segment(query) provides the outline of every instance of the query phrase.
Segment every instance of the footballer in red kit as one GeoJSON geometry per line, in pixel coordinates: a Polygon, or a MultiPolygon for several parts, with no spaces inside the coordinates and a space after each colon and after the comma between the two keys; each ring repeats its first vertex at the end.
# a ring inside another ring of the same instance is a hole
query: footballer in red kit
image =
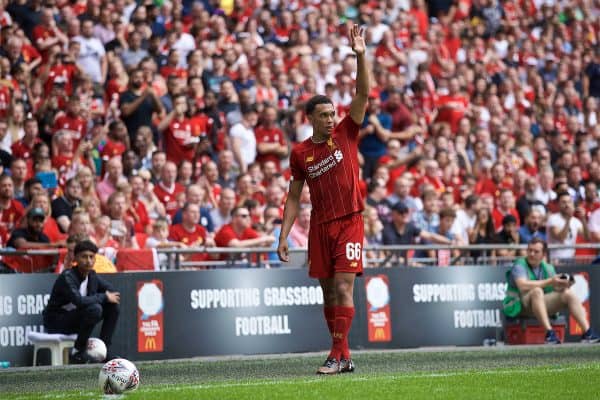
{"type": "Polygon", "coordinates": [[[277,251],[281,261],[289,262],[287,238],[300,208],[300,198],[305,181],[309,187],[312,207],[308,244],[309,276],[319,279],[324,298],[324,314],[332,341],[332,348],[324,364],[316,372],[329,375],[354,371],[355,366],[350,357],[348,335],[354,315],[353,292],[355,277],[362,274],[362,246],[364,239],[364,227],[361,213],[364,206],[359,184],[358,141],[359,128],[364,119],[370,86],[365,54],[366,48],[362,30],[356,24],[350,30],[349,39],[357,60],[356,93],[351,103],[349,113],[334,128],[335,108],[332,100],[325,96],[317,95],[309,99],[305,106],[306,115],[313,128],[313,136],[294,147],[290,156],[292,178],[285,207],[282,227],[277,251]]]}

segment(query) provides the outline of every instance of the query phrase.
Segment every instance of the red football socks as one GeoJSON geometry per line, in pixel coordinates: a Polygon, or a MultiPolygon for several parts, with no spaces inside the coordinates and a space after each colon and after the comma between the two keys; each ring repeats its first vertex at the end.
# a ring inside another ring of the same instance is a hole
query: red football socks
{"type": "Polygon", "coordinates": [[[333,306],[324,306],[324,312],[325,320],[326,320],[330,335],[333,333],[335,320],[335,307],[333,306]]]}
{"type": "Polygon", "coordinates": [[[355,312],[354,307],[336,306],[335,309],[335,315],[334,328],[332,334],[333,342],[333,346],[329,356],[331,358],[335,358],[338,360],[343,359],[349,359],[350,355],[348,340],[348,333],[350,329],[355,312]]]}

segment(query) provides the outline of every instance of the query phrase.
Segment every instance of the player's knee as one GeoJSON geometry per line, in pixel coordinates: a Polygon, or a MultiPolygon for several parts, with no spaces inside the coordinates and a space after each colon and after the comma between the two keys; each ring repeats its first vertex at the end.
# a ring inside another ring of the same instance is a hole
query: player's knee
{"type": "Polygon", "coordinates": [[[339,298],[340,295],[344,295],[351,291],[351,285],[347,282],[344,280],[338,280],[335,285],[336,289],[336,293],[339,298]]]}
{"type": "Polygon", "coordinates": [[[86,323],[96,323],[102,319],[103,309],[101,305],[99,304],[91,304],[86,307],[83,311],[83,322],[86,323]]]}

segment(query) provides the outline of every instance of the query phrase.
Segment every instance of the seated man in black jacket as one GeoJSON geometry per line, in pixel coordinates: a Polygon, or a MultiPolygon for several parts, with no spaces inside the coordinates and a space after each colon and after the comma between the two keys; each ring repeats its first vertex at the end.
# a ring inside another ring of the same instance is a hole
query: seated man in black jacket
{"type": "Polygon", "coordinates": [[[106,344],[108,351],[108,358],[112,358],[110,354],[110,345],[117,321],[119,313],[120,294],[114,290],[110,284],[94,272],[93,267],[98,249],[94,243],[88,240],[83,240],[75,245],[74,254],[76,265],[72,268],[64,270],[54,284],[49,301],[43,314],[44,318],[44,327],[48,333],[62,333],[69,334],[74,333],[78,335],[70,359],[70,363],[88,363],[92,361],[86,351],[87,342],[95,325],[103,319],[100,338],[106,344]]]}

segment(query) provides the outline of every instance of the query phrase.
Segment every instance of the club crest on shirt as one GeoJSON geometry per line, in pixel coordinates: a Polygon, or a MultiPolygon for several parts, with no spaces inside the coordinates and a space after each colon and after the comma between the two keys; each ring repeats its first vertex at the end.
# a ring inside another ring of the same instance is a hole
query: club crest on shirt
{"type": "Polygon", "coordinates": [[[310,155],[312,156],[307,156],[305,160],[306,163],[313,162],[314,158],[314,156],[310,155]]]}
{"type": "Polygon", "coordinates": [[[343,152],[342,154],[341,150],[337,149],[334,153],[334,157],[335,157],[338,163],[343,159],[343,152]]]}

